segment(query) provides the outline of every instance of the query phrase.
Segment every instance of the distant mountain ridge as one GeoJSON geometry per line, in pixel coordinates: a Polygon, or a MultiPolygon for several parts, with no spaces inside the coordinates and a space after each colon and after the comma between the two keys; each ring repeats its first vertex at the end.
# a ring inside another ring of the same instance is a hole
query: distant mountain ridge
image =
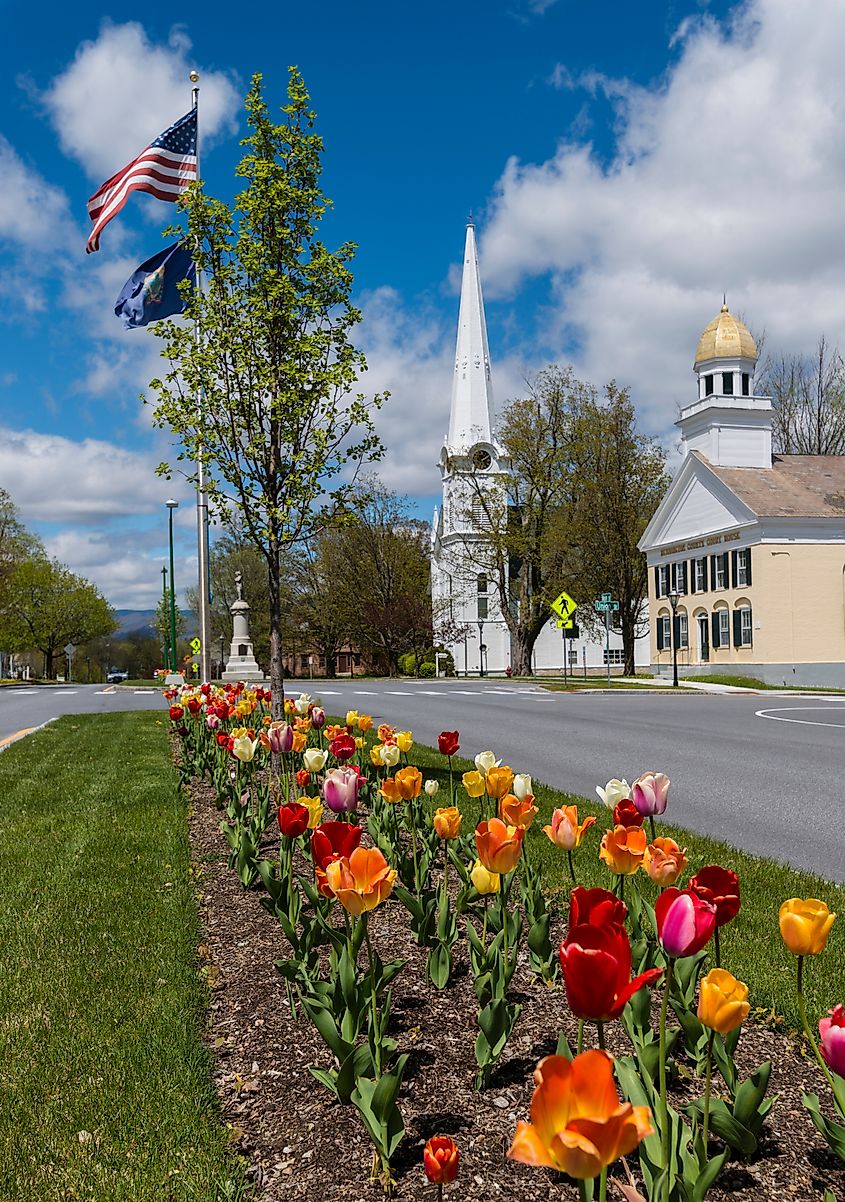
{"type": "MultiPolygon", "coordinates": [[[[156,616],[156,609],[145,610],[117,609],[116,614],[119,621],[119,629],[114,637],[121,638],[126,638],[134,636],[151,637],[157,637],[157,633],[151,628],[156,616]]],[[[192,611],[183,610],[180,611],[185,623],[185,637],[193,637],[196,632],[196,618],[192,611]]]]}

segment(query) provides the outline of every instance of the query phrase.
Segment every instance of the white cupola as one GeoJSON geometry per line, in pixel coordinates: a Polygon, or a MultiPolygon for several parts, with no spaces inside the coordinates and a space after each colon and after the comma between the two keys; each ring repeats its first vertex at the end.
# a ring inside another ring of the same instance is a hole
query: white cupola
{"type": "Polygon", "coordinates": [[[682,410],[677,424],[681,431],[684,457],[694,450],[700,452],[713,466],[772,468],[772,408],[770,398],[754,395],[754,377],[758,356],[755,341],[744,323],[730,313],[724,302],[720,311],[704,330],[698,344],[694,366],[698,385],[698,400],[682,410]]]}

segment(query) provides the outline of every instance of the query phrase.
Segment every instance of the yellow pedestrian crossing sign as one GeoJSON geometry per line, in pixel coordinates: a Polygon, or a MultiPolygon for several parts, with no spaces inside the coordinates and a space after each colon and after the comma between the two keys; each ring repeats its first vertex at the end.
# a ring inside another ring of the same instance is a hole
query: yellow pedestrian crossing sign
{"type": "Polygon", "coordinates": [[[563,592],[551,603],[550,607],[558,616],[558,620],[557,624],[559,628],[567,629],[572,627],[574,623],[573,618],[577,605],[574,599],[567,592],[563,592]]]}
{"type": "Polygon", "coordinates": [[[198,655],[201,650],[201,641],[198,637],[194,637],[191,641],[190,645],[193,654],[198,655]]]}

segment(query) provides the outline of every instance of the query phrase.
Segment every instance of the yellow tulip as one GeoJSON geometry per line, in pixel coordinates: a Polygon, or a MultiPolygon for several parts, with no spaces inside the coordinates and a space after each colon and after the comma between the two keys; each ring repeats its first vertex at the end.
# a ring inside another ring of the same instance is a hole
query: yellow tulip
{"type": "Polygon", "coordinates": [[[514,779],[510,766],[504,765],[492,768],[486,773],[485,786],[488,796],[498,801],[509,793],[514,779]]]}
{"type": "Polygon", "coordinates": [[[346,726],[353,726],[357,724],[359,717],[358,711],[354,710],[351,710],[346,712],[345,721],[346,726]]]}
{"type": "Polygon", "coordinates": [[[308,829],[315,830],[322,820],[323,810],[323,805],[320,797],[309,797],[303,796],[296,799],[309,810],[309,816],[308,829]]]}
{"type": "Polygon", "coordinates": [[[484,779],[478,771],[471,771],[463,774],[462,779],[464,787],[469,797],[474,798],[480,798],[483,794],[485,790],[484,779]]]}
{"type": "Polygon", "coordinates": [[[724,1036],[740,1025],[749,1013],[748,987],[726,970],[714,967],[701,981],[697,1016],[703,1025],[724,1036]]]}
{"type": "Polygon", "coordinates": [[[370,730],[373,725],[373,720],[371,715],[367,714],[359,714],[357,721],[357,726],[360,732],[364,733],[370,730]]]}
{"type": "Polygon", "coordinates": [[[462,816],[457,807],[437,808],[433,817],[433,826],[439,837],[444,840],[454,839],[460,836],[462,816]]]}
{"type": "Polygon", "coordinates": [[[401,731],[396,733],[395,740],[396,744],[402,753],[407,754],[413,745],[413,737],[411,731],[401,731]]]}
{"type": "Polygon", "coordinates": [[[792,898],[784,902],[780,907],[779,918],[780,931],[784,942],[789,951],[795,956],[816,955],[823,951],[836,914],[831,914],[826,903],[815,898],[805,899],[792,898]]]}
{"type": "Polygon", "coordinates": [[[485,895],[500,892],[500,874],[488,871],[480,860],[476,860],[470,874],[473,885],[479,894],[485,895]]]}

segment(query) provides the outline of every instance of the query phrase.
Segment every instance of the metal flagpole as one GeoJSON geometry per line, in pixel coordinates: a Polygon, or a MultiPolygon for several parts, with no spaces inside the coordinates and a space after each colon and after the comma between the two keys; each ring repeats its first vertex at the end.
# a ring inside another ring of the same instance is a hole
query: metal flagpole
{"type": "MultiPolygon", "coordinates": [[[[211,678],[210,653],[210,596],[208,507],[205,466],[201,446],[197,456],[197,519],[198,541],[198,580],[200,656],[201,680],[207,683],[211,678]]],[[[200,153],[198,104],[199,94],[199,73],[191,70],[190,77],[192,84],[192,105],[197,114],[197,142],[196,146],[197,168],[197,180],[200,180],[200,153]]],[[[198,290],[202,290],[202,275],[197,264],[196,285],[198,290]]],[[[196,342],[200,344],[201,336],[198,321],[195,327],[196,342]]],[[[198,395],[198,408],[201,413],[200,399],[198,395]]]]}

